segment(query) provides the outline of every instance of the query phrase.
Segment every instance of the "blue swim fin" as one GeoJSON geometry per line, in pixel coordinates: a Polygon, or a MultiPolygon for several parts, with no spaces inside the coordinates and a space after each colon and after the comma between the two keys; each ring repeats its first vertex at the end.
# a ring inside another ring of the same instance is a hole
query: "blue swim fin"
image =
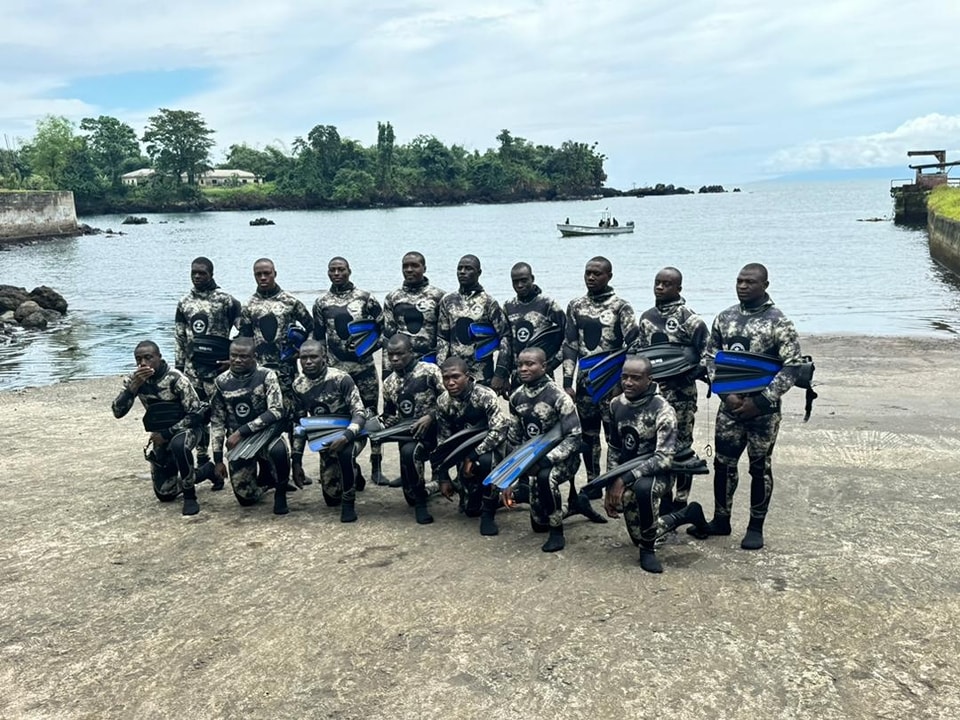
{"type": "Polygon", "coordinates": [[[469,325],[469,333],[471,338],[476,339],[483,339],[495,337],[499,338],[499,334],[496,329],[492,324],[483,322],[474,322],[469,325]]]}
{"type": "MultiPolygon", "coordinates": [[[[311,438],[308,441],[308,445],[311,451],[322,452],[328,449],[331,444],[336,440],[344,436],[345,428],[327,433],[319,437],[311,438]]],[[[366,435],[365,429],[361,429],[357,436],[358,437],[366,435]]]]}
{"type": "Polygon", "coordinates": [[[765,374],[776,374],[783,367],[783,363],[777,358],[759,354],[739,351],[726,351],[722,350],[717,352],[714,361],[716,367],[733,367],[756,371],[765,374]]]}
{"type": "Polygon", "coordinates": [[[529,468],[560,443],[563,437],[559,423],[553,426],[548,432],[527,441],[495,467],[483,482],[484,485],[495,484],[499,489],[503,490],[511,486],[529,468]]]}
{"type": "Polygon", "coordinates": [[[363,358],[376,350],[381,336],[380,327],[377,321],[369,319],[351,321],[347,326],[354,352],[357,354],[358,358],[363,358]]]}
{"type": "Polygon", "coordinates": [[[328,415],[301,418],[299,422],[299,426],[308,430],[336,428],[346,428],[350,423],[350,416],[328,415]]]}
{"type": "Polygon", "coordinates": [[[715,394],[746,393],[758,392],[769,386],[776,376],[775,374],[764,375],[751,377],[736,377],[725,379],[723,376],[715,377],[711,385],[711,391],[715,394]]]}
{"type": "Polygon", "coordinates": [[[619,383],[621,374],[619,370],[609,375],[599,386],[588,386],[588,393],[592,402],[598,405],[614,390],[619,383]]]}
{"type": "Polygon", "coordinates": [[[476,347],[474,351],[474,356],[475,360],[482,360],[489,356],[498,349],[500,342],[499,337],[493,337],[476,347]]]}
{"type": "Polygon", "coordinates": [[[420,361],[436,365],[437,363],[437,357],[436,352],[431,352],[425,354],[419,358],[420,361]]]}
{"type": "Polygon", "coordinates": [[[472,450],[484,440],[488,433],[488,429],[467,428],[453,435],[438,446],[431,456],[434,473],[439,473],[451,467],[457,466],[472,450]]]}

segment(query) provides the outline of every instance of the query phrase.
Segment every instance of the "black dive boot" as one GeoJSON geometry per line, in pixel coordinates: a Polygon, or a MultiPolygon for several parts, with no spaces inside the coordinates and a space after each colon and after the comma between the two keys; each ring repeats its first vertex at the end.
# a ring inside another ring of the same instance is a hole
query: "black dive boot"
{"type": "Polygon", "coordinates": [[[692,536],[699,539],[704,539],[710,536],[729,536],[731,532],[730,520],[729,516],[721,516],[715,515],[713,519],[701,527],[695,525],[687,529],[687,533],[692,536]]]}
{"type": "Polygon", "coordinates": [[[195,488],[183,489],[183,502],[182,515],[186,516],[190,516],[198,514],[200,509],[197,500],[195,488]]]}
{"type": "Polygon", "coordinates": [[[286,487],[277,487],[275,490],[273,512],[276,515],[284,515],[289,513],[288,504],[287,506],[286,487]]]}
{"type": "Polygon", "coordinates": [[[642,569],[648,572],[658,574],[663,572],[663,568],[660,561],[656,556],[655,551],[652,547],[648,548],[644,546],[648,543],[642,543],[640,549],[639,561],[642,569]]]}
{"type": "Polygon", "coordinates": [[[215,464],[211,461],[207,461],[197,467],[195,484],[199,484],[209,479],[212,486],[212,491],[219,491],[223,489],[225,484],[224,480],[215,476],[215,464]]]}
{"type": "Polygon", "coordinates": [[[370,481],[376,486],[388,485],[388,482],[382,473],[382,455],[377,454],[370,457],[371,469],[371,476],[370,481]]]}
{"type": "MultiPolygon", "coordinates": [[[[493,536],[498,535],[499,529],[495,519],[496,506],[486,499],[483,502],[480,518],[480,534],[486,536],[493,536]]],[[[499,498],[496,500],[499,502],[499,498]]]]}
{"type": "Polygon", "coordinates": [[[562,525],[557,527],[550,527],[549,532],[549,536],[546,542],[542,545],[541,550],[548,553],[562,550],[565,546],[565,542],[563,529],[562,525]]]}
{"type": "Polygon", "coordinates": [[[425,490],[421,489],[418,495],[414,508],[416,523],[422,525],[434,523],[434,518],[430,513],[427,506],[427,494],[425,490]]]}
{"type": "Polygon", "coordinates": [[[349,501],[343,500],[341,504],[341,514],[340,521],[343,523],[349,523],[356,522],[358,518],[355,508],[355,501],[351,500],[349,501]]]}
{"type": "Polygon", "coordinates": [[[762,548],[764,544],[762,529],[765,518],[755,518],[751,517],[748,524],[748,528],[744,537],[741,543],[741,548],[747,550],[758,550],[762,548]]]}
{"type": "Polygon", "coordinates": [[[585,516],[591,522],[599,524],[605,524],[608,522],[607,518],[599,514],[591,505],[591,499],[585,490],[581,490],[577,497],[577,501],[576,512],[585,516]]]}
{"type": "Polygon", "coordinates": [[[355,481],[355,490],[358,492],[364,491],[366,483],[366,479],[363,475],[359,464],[354,463],[355,481]]]}

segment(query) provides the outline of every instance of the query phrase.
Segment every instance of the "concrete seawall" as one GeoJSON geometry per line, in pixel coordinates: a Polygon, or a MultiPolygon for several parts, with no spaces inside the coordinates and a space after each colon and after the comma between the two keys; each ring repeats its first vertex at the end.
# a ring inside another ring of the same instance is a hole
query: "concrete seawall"
{"type": "Polygon", "coordinates": [[[68,191],[41,192],[36,190],[22,192],[0,192],[0,242],[49,236],[72,235],[78,233],[78,226],[73,193],[68,191]]]}
{"type": "Polygon", "coordinates": [[[952,272],[960,275],[960,221],[954,220],[938,215],[931,209],[928,214],[928,220],[927,225],[929,241],[929,247],[931,255],[934,259],[952,272]]]}

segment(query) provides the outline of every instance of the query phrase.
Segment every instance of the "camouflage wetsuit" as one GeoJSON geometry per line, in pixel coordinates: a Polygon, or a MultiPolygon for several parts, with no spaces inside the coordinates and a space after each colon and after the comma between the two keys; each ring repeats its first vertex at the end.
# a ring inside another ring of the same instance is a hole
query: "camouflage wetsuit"
{"type": "Polygon", "coordinates": [[[766,355],[779,360],[784,364],[769,386],[759,392],[748,394],[760,411],[761,415],[746,421],[738,420],[722,402],[716,418],[716,447],[714,483],[715,517],[729,520],[733,499],[738,483],[738,460],[746,449],[751,480],[750,505],[750,529],[761,530],[773,490],[771,459],[780,424],[780,397],[795,384],[801,360],[799,339],[793,324],[766,295],[758,306],[749,308],[739,303],[719,313],[713,323],[707,349],[708,361],[718,350],[734,350],[766,355]]]}
{"type": "MultiPolygon", "coordinates": [[[[594,352],[618,350],[633,343],[637,335],[637,323],[634,311],[630,304],[616,295],[612,287],[608,287],[600,293],[585,295],[570,302],[567,311],[563,349],[563,387],[568,388],[574,387],[574,377],[579,359],[594,352]]],[[[609,444],[610,432],[608,424],[609,400],[603,400],[598,406],[591,401],[586,391],[586,373],[579,373],[576,378],[576,404],[583,432],[583,455],[588,479],[594,479],[599,473],[601,449],[600,442],[601,423],[604,425],[604,432],[609,444]]]]}
{"type": "MultiPolygon", "coordinates": [[[[390,427],[404,420],[420,418],[435,411],[437,398],[443,392],[441,372],[435,364],[413,360],[407,367],[390,375],[383,383],[384,408],[380,420],[384,427],[390,427]]],[[[410,506],[426,501],[426,490],[424,486],[424,461],[434,444],[436,426],[432,425],[425,438],[399,443],[401,478],[404,495],[410,506]]]]}
{"type": "Polygon", "coordinates": [[[257,460],[263,460],[270,465],[275,483],[283,483],[284,490],[289,476],[289,455],[282,435],[286,425],[286,419],[282,392],[276,371],[258,366],[248,373],[237,374],[229,370],[216,377],[211,420],[211,442],[215,463],[223,462],[225,438],[234,432],[239,432],[242,439],[260,431],[277,436],[262,448],[253,459],[229,462],[229,474],[234,493],[240,505],[252,505],[262,497],[264,490],[257,482],[257,460]]]}
{"type": "MultiPolygon", "coordinates": [[[[208,409],[207,403],[200,400],[191,382],[181,371],[169,367],[163,360],[152,377],[144,381],[134,393],[129,388],[134,376],[125,377],[123,389],[111,404],[115,418],[124,418],[138,398],[150,416],[150,407],[163,403],[173,403],[179,406],[180,418],[164,429],[157,430],[166,442],[158,446],[154,446],[148,456],[151,464],[151,473],[155,495],[162,501],[172,501],[184,490],[193,490],[195,482],[195,474],[193,452],[200,436],[200,428],[208,409]]],[[[146,416],[143,423],[148,427],[149,421],[146,416]]]]}
{"type": "MultiPolygon", "coordinates": [[[[439,317],[439,303],[446,293],[439,288],[430,284],[428,278],[424,277],[421,282],[412,284],[405,282],[402,287],[387,294],[383,306],[383,336],[385,345],[387,340],[398,332],[410,336],[415,356],[422,357],[437,353],[437,329],[439,317]]],[[[386,378],[392,371],[384,352],[383,357],[383,377],[386,378]]]]}
{"type": "MultiPolygon", "coordinates": [[[[698,357],[702,358],[706,347],[708,332],[705,321],[685,304],[683,297],[677,300],[656,305],[642,313],[639,323],[639,336],[634,348],[642,348],[664,343],[674,343],[693,346],[698,357]]],[[[677,450],[692,446],[698,394],[696,383],[699,368],[686,374],[658,381],[660,392],[673,408],[677,417],[677,450]]],[[[676,490],[675,497],[677,506],[681,507],[687,504],[692,484],[692,475],[685,473],[675,473],[674,478],[676,490]]]]}
{"type": "Polygon", "coordinates": [[[566,318],[564,312],[556,302],[543,294],[539,286],[533,285],[530,296],[522,300],[518,296],[506,302],[503,309],[508,328],[501,341],[496,370],[498,376],[510,379],[510,387],[516,389],[521,384],[516,374],[517,360],[520,353],[538,333],[556,326],[560,331],[555,340],[538,346],[544,349],[547,357],[547,375],[552,378],[556,369],[561,365],[562,359],[561,350],[566,318]]]}
{"type": "Polygon", "coordinates": [[[562,441],[535,465],[536,475],[530,485],[531,521],[535,528],[542,529],[546,526],[557,528],[562,526],[562,505],[559,486],[575,477],[580,465],[581,427],[574,402],[555,382],[544,376],[534,383],[522,385],[512,393],[509,401],[510,411],[513,418],[509,433],[510,444],[516,446],[547,432],[559,423],[562,431],[562,441]]]}
{"type": "Polygon", "coordinates": [[[383,314],[379,302],[368,292],[356,289],[353,283],[347,283],[343,288],[333,287],[315,301],[312,312],[314,338],[326,345],[329,366],[346,372],[353,380],[365,406],[372,415],[377,413],[379,402],[379,383],[374,361],[374,352],[381,346],[378,341],[363,358],[358,358],[348,328],[349,323],[358,320],[372,320],[376,322],[378,332],[382,330],[383,314]]]}
{"type": "Polygon", "coordinates": [[[477,517],[485,507],[492,512],[496,511],[499,500],[497,488],[493,485],[483,486],[483,481],[497,462],[502,458],[509,422],[502,410],[497,394],[486,386],[479,385],[471,378],[461,395],[453,396],[446,390],[437,398],[435,414],[437,424],[438,442],[442,442],[451,436],[467,428],[486,429],[488,433],[467,456],[474,466],[472,476],[464,477],[461,464],[452,482],[459,495],[460,511],[471,517],[477,517]]]}
{"type": "Polygon", "coordinates": [[[466,362],[469,375],[482,384],[489,385],[494,375],[494,357],[492,353],[481,360],[475,359],[475,351],[486,339],[472,337],[469,330],[471,323],[483,323],[491,325],[499,337],[503,338],[507,330],[506,322],[498,302],[484,291],[479,284],[467,292],[460,290],[446,294],[440,302],[437,338],[437,363],[441,365],[447,357],[456,356],[460,357],[466,362]]]}
{"type": "Polygon", "coordinates": [[[284,345],[288,327],[294,323],[299,323],[308,336],[313,329],[313,318],[303,303],[291,294],[277,286],[271,291],[263,293],[258,289],[243,307],[239,323],[239,335],[253,338],[256,346],[255,351],[258,362],[264,367],[275,370],[289,409],[291,403],[289,396],[293,380],[297,373],[295,354],[281,362],[281,350],[284,345]]]}
{"type": "Polygon", "coordinates": [[[668,523],[669,518],[661,518],[659,513],[660,499],[669,492],[672,484],[671,464],[676,450],[677,422],[675,411],[659,392],[656,383],[652,384],[637,400],[630,401],[622,393],[610,402],[612,432],[607,457],[607,469],[611,470],[630,459],[644,455],[650,455],[649,459],[623,476],[625,487],[622,501],[626,527],[634,544],[645,550],[654,550],[657,535],[673,527],[675,523],[668,523]]]}
{"type": "MultiPolygon", "coordinates": [[[[176,346],[175,365],[177,369],[183,371],[193,384],[201,400],[209,402],[214,390],[214,381],[219,372],[217,363],[210,356],[224,360],[228,357],[230,332],[237,326],[241,310],[240,302],[222,289],[212,280],[201,290],[194,288],[179,300],[175,317],[175,332],[176,346]]],[[[198,464],[208,461],[209,423],[205,423],[197,447],[198,464]]]]}
{"type": "MultiPolygon", "coordinates": [[[[359,393],[350,375],[338,369],[328,367],[315,379],[300,374],[295,380],[292,388],[295,408],[295,421],[308,416],[335,415],[350,415],[350,423],[347,429],[353,433],[354,439],[365,426],[366,418],[364,406],[359,393]]],[[[328,505],[339,505],[342,500],[351,501],[355,499],[355,484],[354,457],[362,447],[362,441],[352,440],[338,453],[323,452],[320,457],[320,482],[323,495],[328,505]]],[[[292,460],[295,467],[301,465],[306,441],[306,435],[294,433],[292,447],[292,460]]]]}

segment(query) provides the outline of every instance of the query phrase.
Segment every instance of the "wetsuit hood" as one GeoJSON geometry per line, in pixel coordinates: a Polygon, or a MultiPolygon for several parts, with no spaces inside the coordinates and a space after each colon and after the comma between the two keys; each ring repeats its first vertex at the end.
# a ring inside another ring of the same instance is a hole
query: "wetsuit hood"
{"type": "Polygon", "coordinates": [[[741,302],[740,305],[740,311],[745,314],[756,314],[764,311],[775,304],[768,294],[765,293],[763,297],[755,302],[748,305],[741,302]]]}
{"type": "Polygon", "coordinates": [[[530,289],[529,293],[524,296],[517,295],[517,301],[521,303],[528,303],[535,299],[535,298],[543,293],[541,289],[537,284],[533,284],[530,289]]]}
{"type": "Polygon", "coordinates": [[[600,302],[601,303],[607,300],[615,294],[615,290],[612,286],[608,285],[605,289],[596,293],[589,293],[588,291],[587,297],[596,302],[600,302]]]}
{"type": "Polygon", "coordinates": [[[219,288],[219,286],[212,277],[209,281],[199,288],[193,285],[192,294],[196,297],[205,297],[219,288]]]}
{"type": "Polygon", "coordinates": [[[275,285],[273,289],[264,291],[258,287],[255,292],[255,294],[263,298],[269,298],[274,297],[283,291],[279,285],[275,285]]]}
{"type": "Polygon", "coordinates": [[[685,299],[681,296],[676,299],[662,302],[660,301],[655,301],[655,307],[661,311],[668,311],[676,308],[685,305],[685,299]]]}
{"type": "Polygon", "coordinates": [[[429,280],[427,276],[423,276],[419,282],[414,283],[410,283],[404,282],[402,286],[404,290],[409,292],[419,290],[429,285],[429,280]]]}
{"type": "Polygon", "coordinates": [[[334,294],[341,295],[347,294],[354,290],[355,286],[353,283],[348,281],[347,283],[340,287],[331,284],[330,292],[334,294]]]}
{"type": "Polygon", "coordinates": [[[462,295],[466,297],[471,297],[480,293],[485,292],[483,287],[479,282],[471,288],[467,290],[465,290],[462,285],[458,287],[458,292],[462,295]]]}
{"type": "Polygon", "coordinates": [[[624,396],[625,398],[631,406],[642,406],[646,404],[655,396],[659,393],[658,384],[655,382],[651,382],[650,386],[638,397],[632,401],[624,396]]]}

